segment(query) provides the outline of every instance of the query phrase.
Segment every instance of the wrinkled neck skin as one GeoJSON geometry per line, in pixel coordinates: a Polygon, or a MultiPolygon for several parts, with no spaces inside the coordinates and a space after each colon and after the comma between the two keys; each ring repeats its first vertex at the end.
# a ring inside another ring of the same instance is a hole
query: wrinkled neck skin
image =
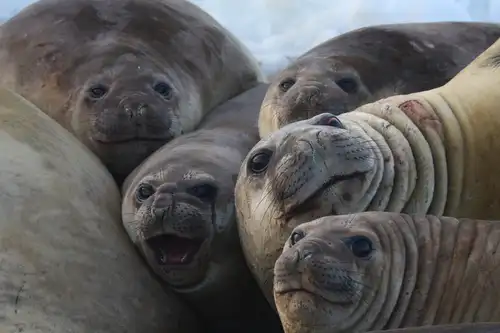
{"type": "Polygon", "coordinates": [[[385,215],[382,220],[370,220],[371,226],[381,240],[384,262],[383,277],[363,291],[363,296],[357,303],[345,308],[329,303],[324,304],[325,308],[318,317],[331,315],[327,320],[315,319],[311,317],[309,322],[293,319],[289,312],[280,312],[286,333],[360,333],[370,331],[419,326],[474,322],[490,322],[500,320],[500,304],[495,292],[500,286],[497,275],[491,271],[498,265],[500,259],[495,251],[500,242],[498,224],[494,221],[464,219],[460,220],[450,217],[394,215],[388,221],[385,215]]]}
{"type": "Polygon", "coordinates": [[[361,107],[339,117],[347,123],[354,122],[366,132],[366,140],[373,140],[379,149],[374,153],[383,158],[377,158],[376,171],[380,176],[373,178],[369,189],[360,201],[359,209],[363,211],[388,211],[420,214],[424,213],[436,215],[450,214],[456,211],[460,190],[461,181],[463,166],[463,148],[456,145],[456,138],[461,132],[456,116],[444,98],[436,90],[419,93],[391,97],[361,107]]]}

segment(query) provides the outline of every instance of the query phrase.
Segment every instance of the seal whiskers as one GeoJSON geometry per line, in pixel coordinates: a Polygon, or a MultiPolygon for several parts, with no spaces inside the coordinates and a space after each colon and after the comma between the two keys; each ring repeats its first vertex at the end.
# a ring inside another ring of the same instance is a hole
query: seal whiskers
{"type": "Polygon", "coordinates": [[[500,261],[500,225],[498,221],[463,219],[418,215],[411,215],[389,212],[366,212],[353,215],[333,216],[324,217],[301,225],[295,228],[286,243],[282,254],[275,263],[274,297],[286,333],[303,333],[312,331],[316,333],[361,332],[404,327],[477,322],[492,322],[500,320],[500,302],[496,291],[500,288],[498,265],[500,261]],[[331,288],[337,282],[341,280],[344,287],[331,288]],[[351,288],[356,289],[356,294],[345,291],[351,288]]]}

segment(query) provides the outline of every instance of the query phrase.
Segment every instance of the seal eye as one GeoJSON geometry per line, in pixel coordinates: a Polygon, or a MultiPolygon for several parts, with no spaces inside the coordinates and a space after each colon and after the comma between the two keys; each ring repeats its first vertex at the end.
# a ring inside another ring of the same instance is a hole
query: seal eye
{"type": "Polygon", "coordinates": [[[301,231],[294,231],[291,235],[290,237],[291,243],[292,246],[299,242],[301,240],[305,237],[304,233],[301,231]]]}
{"type": "Polygon", "coordinates": [[[322,117],[319,122],[318,125],[329,126],[341,129],[343,129],[345,128],[339,118],[333,115],[329,115],[329,116],[322,117]]]}
{"type": "Polygon", "coordinates": [[[353,254],[357,257],[361,258],[365,258],[369,256],[373,251],[373,245],[370,239],[364,236],[357,236],[352,238],[351,237],[350,246],[351,250],[353,254]]]}
{"type": "Polygon", "coordinates": [[[256,174],[261,173],[266,170],[270,161],[272,154],[273,153],[268,150],[264,150],[255,154],[250,158],[248,166],[251,171],[256,174]]]}
{"type": "Polygon", "coordinates": [[[218,192],[216,187],[211,184],[206,183],[204,184],[199,184],[191,187],[186,190],[186,192],[204,201],[211,201],[216,197],[217,193],[218,192]]]}
{"type": "Polygon", "coordinates": [[[160,83],[155,84],[153,89],[159,94],[163,96],[163,97],[167,99],[171,99],[172,95],[172,89],[167,83],[163,82],[158,82],[160,83]]]}
{"type": "Polygon", "coordinates": [[[354,93],[357,91],[358,86],[357,81],[351,78],[344,78],[337,81],[336,82],[337,85],[345,92],[349,94],[354,93]]]}
{"type": "Polygon", "coordinates": [[[138,202],[142,202],[146,200],[150,197],[155,193],[155,190],[153,186],[149,184],[141,184],[136,191],[136,198],[138,202]]]}
{"type": "Polygon", "coordinates": [[[287,92],[296,82],[295,80],[291,79],[284,79],[279,85],[280,90],[283,92],[287,92]]]}
{"type": "Polygon", "coordinates": [[[99,99],[103,97],[107,94],[108,90],[108,88],[101,84],[91,86],[88,90],[88,92],[91,98],[95,99],[99,99]]]}

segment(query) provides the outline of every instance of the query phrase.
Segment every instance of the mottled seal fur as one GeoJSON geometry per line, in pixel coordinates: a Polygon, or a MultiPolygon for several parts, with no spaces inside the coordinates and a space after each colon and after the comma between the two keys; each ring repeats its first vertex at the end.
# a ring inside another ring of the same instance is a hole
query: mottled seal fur
{"type": "Polygon", "coordinates": [[[223,104],[210,113],[196,131],[172,140],[148,158],[129,176],[124,184],[124,197],[122,205],[122,219],[131,239],[138,247],[150,265],[160,278],[194,305],[215,332],[281,332],[281,326],[278,317],[266,301],[248,269],[241,251],[234,212],[234,187],[241,163],[248,152],[259,139],[257,123],[259,109],[268,85],[263,83],[223,104]]]}
{"type": "Polygon", "coordinates": [[[183,0],[40,0],[26,8],[0,26],[0,61],[2,68],[0,84],[17,92],[32,102],[71,132],[99,157],[119,183],[149,155],[173,138],[193,130],[209,110],[257,84],[262,77],[258,64],[241,42],[209,15],[195,5],[183,0]]]}
{"type": "Polygon", "coordinates": [[[500,322],[490,323],[473,323],[459,324],[437,325],[426,326],[406,328],[395,329],[381,330],[371,331],[371,333],[500,333],[500,322]]]}
{"type": "Polygon", "coordinates": [[[321,114],[307,120],[291,123],[262,140],[250,151],[242,165],[235,191],[241,240],[246,259],[269,299],[271,300],[272,268],[291,229],[299,224],[322,216],[345,214],[372,210],[486,219],[500,219],[500,174],[497,167],[500,163],[500,141],[497,136],[500,125],[497,102],[500,96],[500,44],[498,40],[444,86],[423,92],[394,96],[362,106],[354,111],[335,116],[331,114],[321,114]]]}
{"type": "Polygon", "coordinates": [[[305,223],[295,228],[284,246],[283,253],[275,262],[274,293],[277,308],[286,333],[354,333],[393,328],[477,322],[500,322],[500,269],[500,221],[464,219],[419,215],[409,215],[391,212],[367,212],[351,215],[329,216],[305,223]]]}
{"type": "Polygon", "coordinates": [[[125,332],[180,333],[195,333],[202,332],[193,313],[174,293],[161,287],[134,249],[120,223],[120,194],[112,177],[96,157],[67,131],[19,95],[4,89],[0,89],[0,213],[0,305],[1,309],[0,332],[37,332],[41,333],[72,332],[121,333],[125,332]]]}
{"type": "Polygon", "coordinates": [[[261,138],[289,123],[309,118],[315,115],[326,112],[337,115],[352,110],[361,105],[394,95],[405,94],[427,90],[443,85],[500,37],[500,24],[472,22],[435,22],[431,23],[414,23],[368,26],[345,33],[320,44],[299,57],[271,80],[271,84],[262,105],[259,122],[259,129],[261,138]]]}

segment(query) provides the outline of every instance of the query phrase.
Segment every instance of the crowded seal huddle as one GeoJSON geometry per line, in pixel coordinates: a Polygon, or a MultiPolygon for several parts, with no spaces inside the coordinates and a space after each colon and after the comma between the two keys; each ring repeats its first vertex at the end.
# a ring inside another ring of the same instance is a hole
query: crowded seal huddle
{"type": "Polygon", "coordinates": [[[496,116],[496,102],[500,97],[500,24],[476,22],[408,23],[365,27],[336,36],[304,53],[269,81],[253,56],[240,40],[200,8],[186,0],[40,0],[28,6],[0,26],[0,61],[4,70],[0,80],[0,182],[2,186],[0,209],[1,282],[4,313],[0,322],[1,332],[107,332],[196,333],[200,332],[338,333],[342,332],[437,333],[500,332],[499,258],[500,232],[500,178],[495,171],[500,149],[496,139],[500,118],[496,116]]]}

